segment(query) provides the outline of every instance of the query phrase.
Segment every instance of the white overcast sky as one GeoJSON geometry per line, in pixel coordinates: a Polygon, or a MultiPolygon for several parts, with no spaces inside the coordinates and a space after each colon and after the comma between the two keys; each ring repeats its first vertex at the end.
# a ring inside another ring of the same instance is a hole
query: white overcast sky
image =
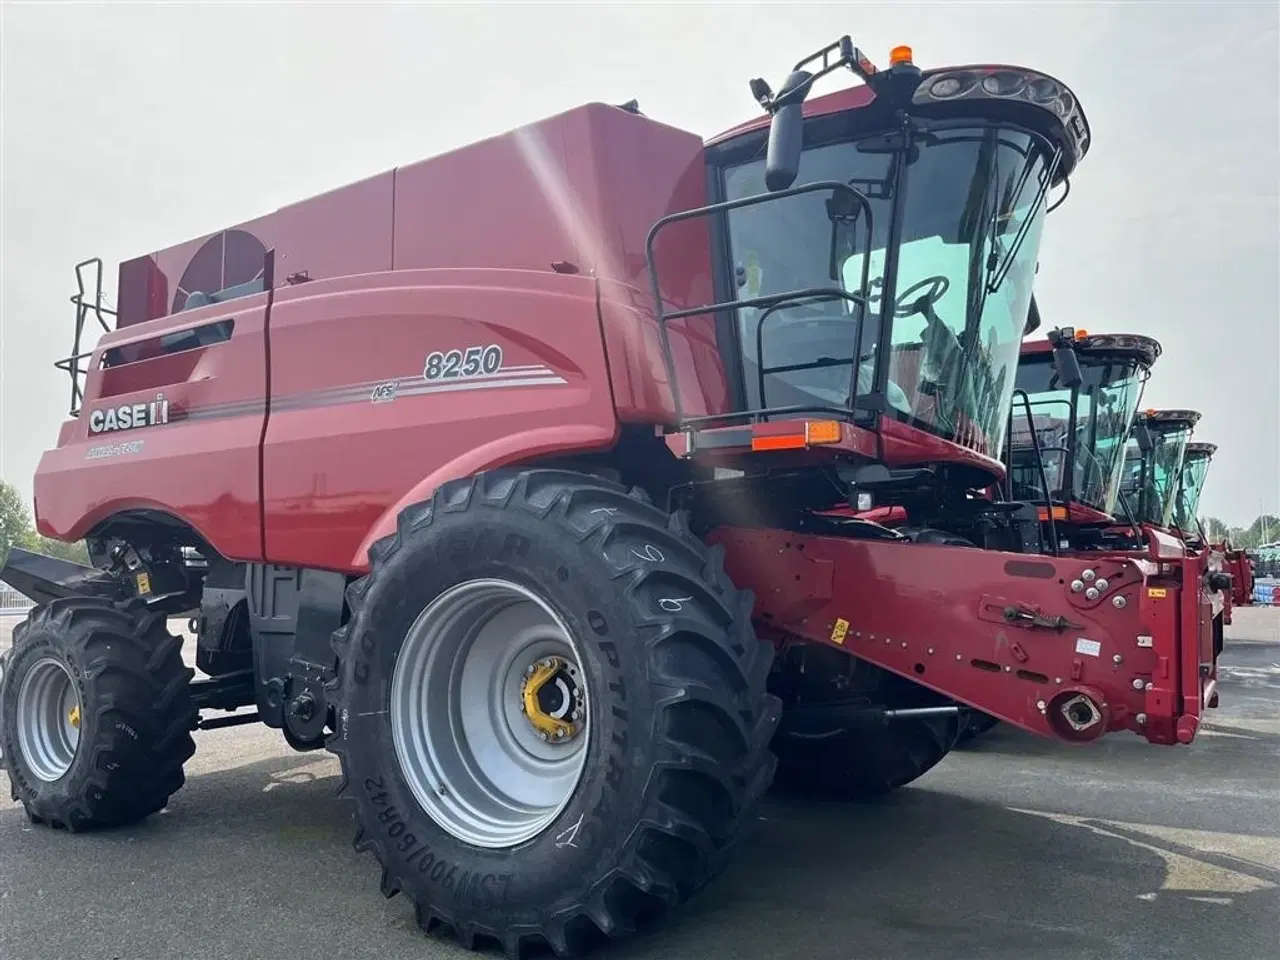
{"type": "Polygon", "coordinates": [[[0,261],[0,474],[28,496],[40,451],[53,443],[66,408],[68,384],[51,364],[70,349],[74,262],[98,254],[108,263],[112,303],[116,262],[235,224],[291,202],[588,101],[639,101],[646,115],[709,136],[757,113],[746,81],[762,75],[776,86],[794,61],[845,33],[882,62],[893,44],[910,43],[923,66],[989,61],[1018,63],[1052,73],[1075,89],[1091,122],[1095,142],[1065,205],[1050,216],[1037,287],[1046,323],[1153,334],[1166,348],[1147,390],[1146,405],[1198,408],[1204,415],[1197,437],[1220,444],[1201,509],[1235,524],[1249,523],[1262,507],[1280,514],[1280,65],[1280,8],[1275,2],[973,3],[689,4],[171,4],[22,4],[0,1],[0,59],[3,183],[0,261]]]}

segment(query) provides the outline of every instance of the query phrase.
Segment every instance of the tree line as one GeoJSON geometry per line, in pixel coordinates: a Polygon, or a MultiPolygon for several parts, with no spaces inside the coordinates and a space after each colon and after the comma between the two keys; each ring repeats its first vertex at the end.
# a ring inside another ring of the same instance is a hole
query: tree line
{"type": "Polygon", "coordinates": [[[1210,541],[1217,542],[1228,539],[1233,547],[1243,549],[1254,549],[1266,543],[1272,543],[1280,540],[1280,517],[1264,514],[1258,517],[1247,527],[1231,527],[1219,519],[1210,517],[1200,520],[1210,541]]]}

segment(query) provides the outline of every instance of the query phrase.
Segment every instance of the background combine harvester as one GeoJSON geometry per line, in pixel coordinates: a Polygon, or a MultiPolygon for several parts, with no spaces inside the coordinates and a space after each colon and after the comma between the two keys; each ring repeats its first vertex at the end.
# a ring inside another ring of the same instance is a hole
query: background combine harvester
{"type": "Polygon", "coordinates": [[[1232,581],[1224,566],[1222,553],[1203,545],[1204,539],[1193,526],[1191,533],[1178,525],[1178,509],[1188,452],[1193,447],[1191,440],[1201,415],[1192,410],[1146,410],[1138,416],[1126,456],[1123,494],[1133,505],[1137,520],[1151,535],[1175,538],[1199,564],[1201,592],[1209,605],[1208,617],[1212,632],[1215,655],[1222,650],[1224,624],[1230,616],[1232,581]]]}
{"type": "Polygon", "coordinates": [[[1172,528],[1183,534],[1184,541],[1197,550],[1210,546],[1198,519],[1198,507],[1212,461],[1217,449],[1217,444],[1205,442],[1191,442],[1187,446],[1178,482],[1178,489],[1172,519],[1172,528]]]}
{"type": "MultiPolygon", "coordinates": [[[[1009,465],[1005,494],[1008,498],[1037,504],[1043,547],[1050,555],[1128,557],[1143,564],[1152,581],[1137,644],[1197,649],[1199,662],[1184,665],[1204,682],[1186,685],[1184,691],[1216,704],[1212,685],[1222,638],[1223,604],[1214,563],[1205,551],[1198,553],[1169,529],[1187,442],[1199,415],[1140,415],[1136,423],[1156,422],[1160,426],[1136,440],[1135,414],[1146,382],[1162,350],[1157,340],[1134,334],[1095,335],[1064,327],[1023,345],[1006,459],[1009,465]],[[1176,603],[1157,612],[1154,600],[1176,603]],[[1129,499],[1137,495],[1136,510],[1129,499]]],[[[960,740],[969,740],[996,725],[996,718],[976,711],[969,718],[960,740]]],[[[1098,583],[1095,575],[1072,584],[1087,596],[1100,594],[1110,583],[1098,583]]]]}
{"type": "Polygon", "coordinates": [[[1172,523],[1174,532],[1180,536],[1190,551],[1204,555],[1210,578],[1218,586],[1222,604],[1221,616],[1223,624],[1232,624],[1232,611],[1242,591],[1247,591],[1246,598],[1252,595],[1251,570],[1234,557],[1229,545],[1211,542],[1198,519],[1198,507],[1213,457],[1217,450],[1216,444],[1204,442],[1190,442],[1187,447],[1180,476],[1172,523]]]}
{"type": "Polygon", "coordinates": [[[1148,409],[1137,415],[1125,457],[1122,492],[1132,509],[1136,523],[1167,531],[1173,529],[1182,469],[1187,449],[1202,414],[1189,410],[1160,410],[1148,409]]]}
{"type": "Polygon", "coordinates": [[[1090,147],[1089,127],[1070,89],[1033,69],[988,64],[920,71],[904,47],[879,71],[845,38],[799,63],[776,94],[759,79],[750,88],[767,115],[707,142],[623,108],[591,104],[473,146],[343,188],[225,231],[120,264],[117,322],[90,352],[77,345],[99,290],[78,296],[72,414],[35,476],[36,519],[43,535],[88,541],[93,569],[14,550],[0,575],[40,604],[15,634],[0,690],[0,743],[14,793],[34,820],[75,830],[136,820],[160,809],[181,785],[194,729],[261,720],[301,751],[327,747],[338,755],[359,828],[357,846],[380,860],[384,894],[407,893],[425,930],[453,929],[468,946],[495,939],[513,956],[535,943],[576,954],[686,899],[717,876],[773,775],[847,796],[885,791],[916,778],[951,750],[969,706],[1050,738],[1081,742],[1126,729],[1162,745],[1193,738],[1207,691],[1195,632],[1179,620],[1189,561],[1162,538],[1137,558],[1046,551],[1035,505],[984,495],[1006,481],[1001,456],[1050,192],[1064,187],[1090,147]],[[203,679],[193,680],[165,618],[192,615],[203,679]],[[865,83],[808,101],[814,79],[846,67],[865,83]],[[907,517],[895,528],[830,512],[879,505],[907,517]]]}

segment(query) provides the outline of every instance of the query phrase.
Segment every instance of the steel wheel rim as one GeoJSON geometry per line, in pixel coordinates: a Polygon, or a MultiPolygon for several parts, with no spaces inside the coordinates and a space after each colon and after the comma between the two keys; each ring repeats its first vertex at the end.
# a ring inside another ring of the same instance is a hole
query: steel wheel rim
{"type": "Polygon", "coordinates": [[[33,776],[46,783],[53,783],[65,776],[74,762],[80,738],[81,706],[78,686],[67,667],[57,659],[46,657],[37,661],[24,675],[19,689],[15,722],[18,746],[26,764],[33,776]]]}
{"type": "Polygon", "coordinates": [[[392,677],[389,711],[393,744],[404,777],[420,806],[442,828],[465,843],[492,849],[516,846],[541,834],[565,808],[581,780],[590,740],[589,710],[583,662],[572,634],[561,617],[533,592],[508,580],[484,579],[459,583],[436,598],[414,621],[398,654],[392,677]],[[558,743],[552,734],[540,739],[537,726],[553,716],[538,706],[529,714],[525,694],[530,677],[540,678],[548,664],[563,665],[553,677],[539,686],[557,711],[570,704],[561,719],[575,732],[558,743]]]}

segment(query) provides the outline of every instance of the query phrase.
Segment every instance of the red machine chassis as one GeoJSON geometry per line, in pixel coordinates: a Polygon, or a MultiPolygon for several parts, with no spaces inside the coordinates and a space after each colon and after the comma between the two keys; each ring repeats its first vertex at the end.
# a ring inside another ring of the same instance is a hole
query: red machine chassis
{"type": "Polygon", "coordinates": [[[1208,606],[1198,597],[1199,559],[1173,556],[1163,538],[1153,539],[1150,557],[1044,557],[965,548],[805,535],[770,529],[721,528],[710,539],[726,547],[728,571],[738,585],[755,590],[757,624],[777,642],[793,637],[830,646],[864,659],[1037,734],[1080,743],[1127,728],[1156,744],[1189,743],[1195,735],[1204,708],[1216,701],[1213,648],[1208,606]],[[1086,725],[1071,720],[1092,716],[1086,725]]]}

